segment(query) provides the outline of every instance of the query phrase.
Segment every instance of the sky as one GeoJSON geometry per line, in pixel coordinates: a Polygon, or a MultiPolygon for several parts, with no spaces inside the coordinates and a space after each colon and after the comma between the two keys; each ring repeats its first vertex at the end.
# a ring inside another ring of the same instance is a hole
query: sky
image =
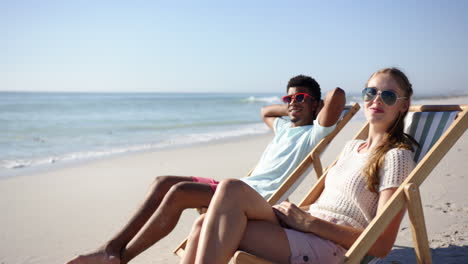
{"type": "Polygon", "coordinates": [[[230,92],[283,93],[290,78],[298,74],[310,75],[318,81],[324,91],[340,87],[351,93],[358,93],[372,73],[383,67],[399,67],[410,77],[416,95],[429,95],[468,94],[468,0],[431,1],[227,1],[46,1],[0,0],[0,91],[65,91],[96,92],[230,92]]]}

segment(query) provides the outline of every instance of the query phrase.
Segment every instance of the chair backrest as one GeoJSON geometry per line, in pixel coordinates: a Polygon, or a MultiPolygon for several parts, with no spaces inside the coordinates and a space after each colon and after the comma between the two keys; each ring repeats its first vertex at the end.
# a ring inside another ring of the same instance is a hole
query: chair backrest
{"type": "Polygon", "coordinates": [[[414,160],[417,164],[432,147],[436,142],[452,123],[455,119],[459,111],[435,111],[415,112],[409,112],[405,120],[405,132],[413,137],[420,145],[415,151],[414,156],[414,160]]]}

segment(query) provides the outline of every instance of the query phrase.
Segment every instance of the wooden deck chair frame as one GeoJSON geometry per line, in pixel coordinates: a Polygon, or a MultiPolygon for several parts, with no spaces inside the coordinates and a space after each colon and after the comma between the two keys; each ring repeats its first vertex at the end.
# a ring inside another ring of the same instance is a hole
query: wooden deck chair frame
{"type": "MultiPolygon", "coordinates": [[[[291,174],[278,189],[267,201],[272,205],[276,204],[282,198],[286,195],[291,188],[305,173],[310,167],[312,164],[317,177],[318,179],[323,172],[323,168],[320,160],[320,156],[329,144],[358,111],[359,111],[360,107],[358,103],[344,106],[344,110],[345,114],[339,120],[334,130],[320,141],[311,151],[291,174]]],[[[185,254],[185,250],[187,239],[186,239],[172,252],[181,257],[185,254]]],[[[250,176],[253,169],[246,175],[250,176]]]]}
{"type": "MultiPolygon", "coordinates": [[[[387,203],[382,211],[371,221],[367,227],[354,243],[348,250],[343,260],[343,263],[360,263],[365,258],[368,251],[397,213],[405,207],[407,208],[410,220],[417,263],[432,263],[428,241],[421,200],[419,192],[419,187],[429,174],[456,142],[461,137],[468,127],[468,105],[424,105],[420,106],[411,106],[409,112],[436,112],[459,111],[457,117],[418,163],[411,173],[395,192],[387,203]]],[[[330,167],[334,165],[335,161],[323,174],[298,206],[302,207],[309,205],[317,200],[324,188],[325,178],[330,167]]],[[[271,264],[272,262],[265,260],[251,254],[241,251],[237,251],[233,258],[235,264],[271,264]]],[[[354,139],[364,139],[368,133],[369,124],[366,124],[358,133],[354,139]]]]}

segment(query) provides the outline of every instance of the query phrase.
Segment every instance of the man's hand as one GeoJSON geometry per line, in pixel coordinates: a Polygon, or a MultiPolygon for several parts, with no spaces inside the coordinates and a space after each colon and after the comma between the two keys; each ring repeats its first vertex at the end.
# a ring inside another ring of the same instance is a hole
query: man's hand
{"type": "Polygon", "coordinates": [[[317,119],[320,125],[324,127],[329,127],[335,124],[338,120],[344,108],[346,101],[346,96],[345,91],[338,87],[328,92],[327,93],[324,98],[323,106],[318,114],[317,119]]]}

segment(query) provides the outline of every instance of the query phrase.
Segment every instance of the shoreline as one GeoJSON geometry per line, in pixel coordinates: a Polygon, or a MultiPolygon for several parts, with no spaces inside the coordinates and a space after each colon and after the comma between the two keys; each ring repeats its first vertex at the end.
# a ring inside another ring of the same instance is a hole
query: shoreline
{"type": "Polygon", "coordinates": [[[204,145],[221,144],[238,141],[242,141],[251,138],[260,138],[267,135],[272,135],[273,131],[268,131],[261,133],[243,135],[228,137],[206,141],[160,147],[138,150],[131,150],[121,153],[113,153],[102,156],[84,158],[54,162],[18,168],[12,168],[10,169],[2,168],[0,172],[0,181],[12,177],[20,177],[33,174],[41,174],[57,170],[89,165],[95,162],[114,159],[114,158],[158,152],[163,152],[169,150],[176,150],[195,147],[204,145]]]}

